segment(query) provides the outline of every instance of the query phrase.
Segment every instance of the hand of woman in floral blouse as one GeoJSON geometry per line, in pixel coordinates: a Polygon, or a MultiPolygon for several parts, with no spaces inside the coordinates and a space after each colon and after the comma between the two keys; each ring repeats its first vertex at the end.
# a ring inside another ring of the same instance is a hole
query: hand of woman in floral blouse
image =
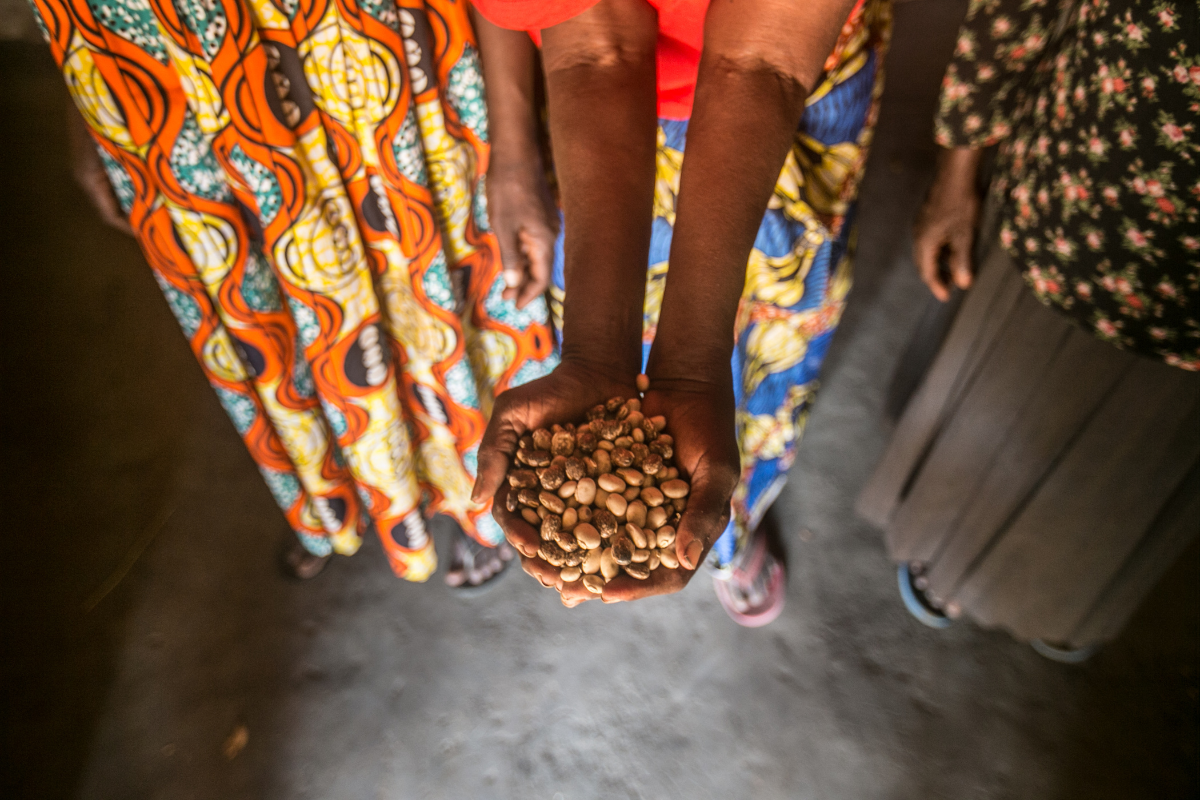
{"type": "Polygon", "coordinates": [[[946,302],[950,295],[949,281],[962,290],[970,287],[973,279],[972,252],[980,210],[980,200],[976,187],[976,178],[981,150],[969,148],[943,149],[939,155],[938,170],[914,226],[913,254],[919,276],[939,301],[946,302]],[[943,275],[939,262],[943,250],[947,251],[949,275],[943,275]]]}

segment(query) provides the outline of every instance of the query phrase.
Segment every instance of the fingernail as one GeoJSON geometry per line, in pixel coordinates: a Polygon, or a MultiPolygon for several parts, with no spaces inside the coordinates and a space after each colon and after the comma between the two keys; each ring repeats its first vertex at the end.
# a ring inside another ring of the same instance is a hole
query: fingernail
{"type": "Polygon", "coordinates": [[[514,270],[504,270],[503,275],[506,286],[510,288],[520,287],[522,276],[521,272],[514,270]]]}
{"type": "Polygon", "coordinates": [[[686,552],[687,559],[690,564],[689,569],[694,570],[697,568],[703,548],[702,544],[697,540],[695,540],[688,545],[686,552]]]}

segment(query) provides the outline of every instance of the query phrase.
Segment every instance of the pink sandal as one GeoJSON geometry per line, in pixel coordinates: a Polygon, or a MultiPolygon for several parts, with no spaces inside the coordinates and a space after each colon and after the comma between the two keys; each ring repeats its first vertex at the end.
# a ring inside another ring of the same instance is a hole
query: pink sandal
{"type": "Polygon", "coordinates": [[[760,530],[755,530],[745,551],[736,556],[731,564],[716,571],[713,576],[714,588],[719,601],[729,616],[740,625],[752,628],[764,626],[775,620],[783,610],[786,597],[786,573],[783,563],[769,551],[767,534],[760,530]]]}

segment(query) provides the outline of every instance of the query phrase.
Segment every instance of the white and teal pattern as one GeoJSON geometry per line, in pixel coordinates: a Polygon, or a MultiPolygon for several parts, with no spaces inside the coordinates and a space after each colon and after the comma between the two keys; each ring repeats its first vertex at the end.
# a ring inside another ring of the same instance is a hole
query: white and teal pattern
{"type": "Polygon", "coordinates": [[[269,225],[282,206],[282,192],[277,180],[268,168],[249,157],[239,145],[235,145],[230,152],[230,160],[241,175],[243,180],[255,196],[261,223],[264,227],[269,225]]]}
{"type": "Polygon", "coordinates": [[[462,124],[472,130],[483,141],[488,141],[488,122],[479,57],[475,49],[468,44],[464,48],[462,56],[449,72],[447,86],[447,97],[462,124]]]}
{"type": "Polygon", "coordinates": [[[161,34],[155,14],[147,0],[89,0],[88,5],[98,22],[106,28],[144,51],[162,64],[168,64],[168,56],[162,41],[161,34]]]}

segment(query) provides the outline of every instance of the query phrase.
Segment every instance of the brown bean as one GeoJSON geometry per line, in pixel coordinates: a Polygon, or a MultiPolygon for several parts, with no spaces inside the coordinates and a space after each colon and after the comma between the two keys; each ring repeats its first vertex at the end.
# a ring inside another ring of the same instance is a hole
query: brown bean
{"type": "Polygon", "coordinates": [[[584,460],[585,468],[587,476],[594,478],[600,474],[598,463],[591,457],[585,457],[584,460]]]}
{"type": "Polygon", "coordinates": [[[645,548],[649,545],[645,534],[639,526],[629,523],[624,528],[624,532],[632,541],[637,548],[645,548]]]}
{"type": "Polygon", "coordinates": [[[650,555],[650,550],[638,548],[633,551],[632,560],[633,563],[645,563],[649,561],[650,555]]]}
{"type": "Polygon", "coordinates": [[[655,544],[660,548],[667,548],[673,546],[677,535],[675,528],[668,526],[662,526],[655,533],[655,544]]]}
{"type": "Polygon", "coordinates": [[[532,488],[537,486],[539,482],[537,474],[533,470],[527,469],[517,469],[509,473],[508,477],[508,481],[511,487],[518,489],[525,488],[532,488]]]}
{"type": "Polygon", "coordinates": [[[624,397],[614,396],[605,402],[605,408],[607,413],[616,413],[619,408],[627,402],[624,397]]]}
{"type": "Polygon", "coordinates": [[[523,505],[536,508],[538,504],[538,492],[534,489],[522,489],[517,492],[518,501],[523,505]]]}
{"type": "Polygon", "coordinates": [[[660,565],[661,561],[658,551],[656,549],[651,551],[647,563],[648,568],[652,571],[656,569],[660,565]]]}
{"type": "Polygon", "coordinates": [[[518,455],[523,454],[527,464],[534,467],[544,467],[550,464],[553,455],[548,451],[539,449],[530,451],[519,451],[518,455]]]}
{"type": "Polygon", "coordinates": [[[590,505],[583,505],[578,510],[579,522],[592,522],[595,511],[590,505]]]}
{"type": "Polygon", "coordinates": [[[550,466],[540,472],[539,478],[543,489],[554,491],[565,482],[566,478],[565,470],[560,467],[550,466]]]}
{"type": "Polygon", "coordinates": [[[597,484],[592,478],[583,478],[577,482],[575,489],[575,499],[583,505],[591,504],[595,500],[597,484]]]}
{"type": "MultiPolygon", "coordinates": [[[[651,508],[647,514],[647,519],[645,527],[656,530],[662,527],[665,523],[667,518],[667,514],[665,509],[660,506],[651,508]]],[[[643,498],[645,491],[643,489],[643,498]]]]}
{"type": "Polygon", "coordinates": [[[569,481],[577,481],[586,476],[586,469],[585,462],[581,459],[577,457],[572,457],[567,459],[564,465],[564,470],[569,481]]]}
{"type": "Polygon", "coordinates": [[[544,520],[550,513],[545,506],[538,504],[540,505],[536,508],[536,512],[540,519],[544,520]]]}
{"type": "Polygon", "coordinates": [[[645,504],[638,500],[634,500],[629,503],[626,513],[626,521],[641,527],[646,527],[648,513],[645,504]]]}
{"type": "Polygon", "coordinates": [[[664,430],[666,426],[666,421],[664,416],[660,415],[656,415],[647,419],[653,424],[656,435],[664,430]]]}
{"type": "Polygon", "coordinates": [[[684,481],[677,479],[673,479],[665,482],[659,487],[664,495],[673,500],[686,497],[691,487],[684,481]]]}
{"type": "Polygon", "coordinates": [[[628,503],[622,495],[618,494],[610,494],[605,503],[608,510],[618,517],[623,516],[626,512],[628,503]]]}
{"type": "Polygon", "coordinates": [[[615,534],[618,527],[616,519],[612,513],[606,509],[599,509],[593,513],[592,523],[600,533],[603,538],[609,538],[615,534]]]}
{"type": "Polygon", "coordinates": [[[625,420],[630,426],[633,431],[639,429],[645,416],[638,410],[631,411],[625,420]]]}
{"type": "Polygon", "coordinates": [[[606,474],[612,472],[612,462],[608,452],[602,449],[598,449],[592,454],[597,466],[599,474],[606,474]]]}
{"type": "Polygon", "coordinates": [[[599,548],[587,550],[581,565],[583,573],[588,574],[595,574],[599,572],[601,568],[602,552],[599,548]]]}
{"type": "Polygon", "coordinates": [[[672,445],[662,444],[657,441],[650,445],[652,452],[661,455],[664,459],[668,459],[672,458],[674,453],[672,445]]]}
{"type": "Polygon", "coordinates": [[[597,437],[590,429],[576,434],[576,449],[581,452],[585,453],[590,453],[596,449],[597,443],[597,437]]]}
{"type": "Polygon", "coordinates": [[[677,556],[673,547],[659,548],[658,553],[662,566],[671,569],[676,569],[679,565],[677,556]]]}
{"type": "Polygon", "coordinates": [[[584,559],[585,551],[578,549],[574,551],[566,553],[564,557],[564,566],[580,566],[584,559]]]}
{"type": "Polygon", "coordinates": [[[571,583],[580,579],[583,571],[577,566],[566,566],[560,572],[560,578],[566,583],[571,583]]]}
{"type": "Polygon", "coordinates": [[[627,538],[623,536],[614,539],[611,549],[613,560],[619,565],[623,566],[632,562],[632,556],[634,548],[632,542],[627,538]]]}
{"type": "Polygon", "coordinates": [[[635,443],[630,435],[622,435],[613,441],[614,448],[627,450],[635,443]]]}
{"type": "Polygon", "coordinates": [[[576,442],[574,434],[568,432],[564,430],[553,435],[550,447],[551,452],[555,455],[565,456],[569,456],[573,454],[576,442]]]}
{"type": "Polygon", "coordinates": [[[578,522],[578,517],[577,510],[574,508],[568,507],[564,512],[561,519],[562,521],[561,525],[564,530],[573,530],[576,526],[578,522]]]}
{"type": "Polygon", "coordinates": [[[620,468],[629,467],[633,464],[634,458],[632,451],[619,445],[615,445],[615,449],[612,453],[612,460],[616,468],[620,468]]]}
{"type": "Polygon", "coordinates": [[[629,467],[616,470],[616,473],[627,485],[639,487],[643,485],[645,478],[644,474],[637,470],[629,467]]]}
{"type": "Polygon", "coordinates": [[[640,428],[636,428],[631,432],[631,437],[635,443],[643,443],[645,440],[645,435],[644,431],[640,428]]]}
{"type": "Polygon", "coordinates": [[[602,540],[599,532],[593,525],[586,523],[580,523],[574,528],[573,533],[578,544],[585,549],[595,549],[600,547],[602,540]]]}
{"type": "Polygon", "coordinates": [[[521,510],[521,514],[525,521],[534,526],[540,526],[541,520],[537,512],[532,509],[524,506],[521,510]]]}
{"type": "Polygon", "coordinates": [[[640,498],[646,505],[652,509],[662,506],[665,501],[665,497],[660,489],[655,487],[644,487],[640,494],[640,498]]]}
{"type": "Polygon", "coordinates": [[[619,573],[619,566],[614,559],[612,548],[605,548],[601,553],[599,568],[600,574],[606,579],[611,579],[619,573]]]}
{"type": "Polygon", "coordinates": [[[552,442],[552,432],[544,428],[540,428],[532,431],[532,439],[535,450],[550,451],[552,442]]]}
{"type": "Polygon", "coordinates": [[[545,541],[552,541],[557,533],[562,530],[562,519],[556,515],[550,514],[541,520],[540,533],[541,539],[545,541]]]}
{"type": "Polygon", "coordinates": [[[516,511],[520,507],[516,491],[510,491],[506,494],[505,503],[506,510],[511,513],[516,511]]]}
{"type": "Polygon", "coordinates": [[[606,507],[607,499],[610,493],[602,489],[596,489],[596,494],[593,505],[599,508],[603,508],[606,507]]]}
{"type": "Polygon", "coordinates": [[[578,549],[578,545],[572,532],[559,529],[553,533],[553,540],[565,553],[569,553],[578,549]]]}
{"type": "Polygon", "coordinates": [[[611,441],[605,440],[600,440],[597,446],[597,450],[602,450],[611,453],[615,449],[615,445],[611,441]]]}
{"type": "Polygon", "coordinates": [[[626,407],[632,412],[636,412],[640,411],[642,406],[641,401],[639,398],[634,397],[629,399],[625,403],[626,407]]]}
{"type": "Polygon", "coordinates": [[[575,481],[566,481],[559,486],[557,490],[558,495],[565,500],[569,498],[573,498],[577,485],[575,481]]]}
{"type": "Polygon", "coordinates": [[[686,510],[687,502],[687,498],[679,498],[674,501],[674,505],[677,512],[682,512],[686,510]]]}
{"type": "Polygon", "coordinates": [[[640,487],[628,487],[622,494],[627,503],[636,500],[640,493],[640,487]]]}
{"type": "Polygon", "coordinates": [[[554,542],[543,542],[538,551],[538,555],[540,558],[553,566],[560,567],[564,565],[566,553],[554,542]]]}
{"type": "Polygon", "coordinates": [[[563,500],[555,494],[547,491],[542,491],[538,496],[539,503],[553,513],[561,515],[565,510],[566,506],[563,500]]]}
{"type": "Polygon", "coordinates": [[[641,468],[644,473],[648,475],[657,475],[664,470],[664,460],[660,453],[650,453],[642,460],[641,468]]]}
{"type": "Polygon", "coordinates": [[[582,581],[587,590],[594,594],[602,594],[605,582],[603,578],[594,574],[583,576],[582,581]]]}
{"type": "Polygon", "coordinates": [[[650,569],[645,563],[632,563],[623,566],[624,571],[632,577],[638,580],[645,580],[649,578],[650,574],[650,569]]]}
{"type": "Polygon", "coordinates": [[[600,476],[597,482],[600,488],[608,492],[623,492],[626,488],[626,483],[618,474],[608,473],[600,476]]]}
{"type": "Polygon", "coordinates": [[[616,420],[603,420],[598,422],[597,432],[603,440],[611,441],[617,438],[621,433],[621,423],[616,420]]]}
{"type": "Polygon", "coordinates": [[[589,421],[602,420],[607,412],[604,404],[599,404],[590,408],[586,415],[589,421]]]}
{"type": "Polygon", "coordinates": [[[534,449],[532,436],[529,434],[524,434],[519,439],[519,449],[529,450],[534,449]]]}

